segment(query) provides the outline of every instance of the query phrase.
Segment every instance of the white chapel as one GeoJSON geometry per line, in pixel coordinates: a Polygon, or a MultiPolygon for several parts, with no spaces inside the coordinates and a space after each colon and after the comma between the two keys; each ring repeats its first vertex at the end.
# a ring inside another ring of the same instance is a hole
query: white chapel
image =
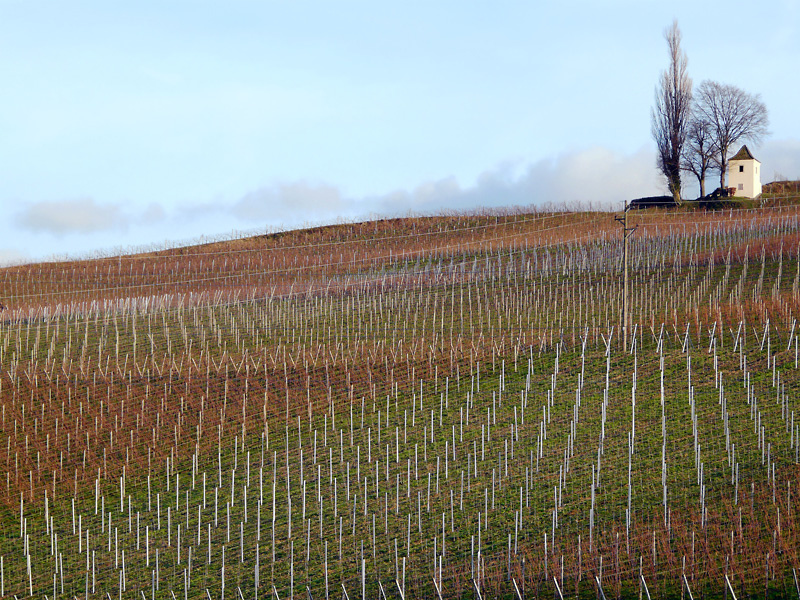
{"type": "Polygon", "coordinates": [[[743,145],[739,151],[731,158],[729,159],[727,173],[728,186],[734,190],[734,196],[741,197],[754,198],[761,194],[762,190],[760,175],[760,167],[761,163],[754,157],[746,145],[743,145]]]}

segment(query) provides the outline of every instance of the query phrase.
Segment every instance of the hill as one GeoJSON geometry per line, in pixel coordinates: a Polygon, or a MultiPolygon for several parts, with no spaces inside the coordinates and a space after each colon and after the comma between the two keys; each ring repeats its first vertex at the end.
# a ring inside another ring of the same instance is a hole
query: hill
{"type": "Polygon", "coordinates": [[[414,218],[339,225],[129,256],[29,265],[0,270],[0,298],[9,307],[0,326],[0,395],[6,482],[0,492],[0,595],[216,598],[315,595],[434,597],[504,597],[552,594],[557,586],[567,595],[632,597],[645,583],[653,597],[679,597],[687,584],[695,596],[724,597],[726,574],[737,594],[789,595],[798,561],[799,424],[797,413],[800,249],[796,206],[722,212],[632,212],[628,296],[625,302],[619,226],[607,212],[551,212],[414,218]],[[619,332],[625,305],[631,327],[619,332]]]}
{"type": "Polygon", "coordinates": [[[790,199],[798,199],[800,196],[800,181],[794,180],[782,180],[768,183],[762,186],[762,194],[770,196],[783,197],[790,199]]]}

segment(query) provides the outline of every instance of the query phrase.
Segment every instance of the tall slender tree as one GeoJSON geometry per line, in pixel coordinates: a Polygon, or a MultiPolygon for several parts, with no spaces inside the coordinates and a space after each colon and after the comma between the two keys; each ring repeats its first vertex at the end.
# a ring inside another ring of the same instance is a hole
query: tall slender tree
{"type": "Polygon", "coordinates": [[[720,187],[724,188],[730,146],[740,141],[751,141],[757,143],[768,134],[768,113],[765,105],[758,94],[752,95],[735,86],[711,81],[703,81],[699,87],[695,110],[697,118],[708,124],[712,142],[716,149],[716,160],[720,173],[720,187]]]}
{"type": "Polygon", "coordinates": [[[658,167],[666,179],[668,188],[676,202],[681,202],[681,178],[683,147],[685,143],[690,115],[692,94],[692,81],[687,72],[688,61],[685,53],[681,48],[681,33],[676,19],[664,33],[669,52],[669,67],[662,72],[655,94],[655,105],[651,111],[651,131],[657,146],[658,155],[657,162],[658,167]]]}

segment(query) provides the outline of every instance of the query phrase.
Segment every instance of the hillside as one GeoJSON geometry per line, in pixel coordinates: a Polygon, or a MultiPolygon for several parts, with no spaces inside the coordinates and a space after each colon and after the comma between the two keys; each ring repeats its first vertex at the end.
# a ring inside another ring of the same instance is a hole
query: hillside
{"type": "Polygon", "coordinates": [[[800,180],[783,180],[779,181],[775,181],[762,185],[762,194],[769,197],[773,197],[784,200],[792,200],[797,201],[800,197],[800,180]]]}
{"type": "Polygon", "coordinates": [[[680,597],[686,585],[696,597],[724,597],[726,574],[736,594],[789,595],[800,559],[797,517],[800,446],[797,316],[800,309],[800,210],[794,205],[756,209],[630,213],[629,330],[622,336],[623,287],[621,230],[609,212],[550,212],[410,218],[332,226],[128,256],[26,265],[0,270],[0,300],[8,307],[0,324],[0,396],[6,481],[0,492],[0,595],[6,596],[203,598],[311,595],[362,597],[511,597],[521,594],[593,597],[633,597],[645,583],[652,597],[680,597]]]}

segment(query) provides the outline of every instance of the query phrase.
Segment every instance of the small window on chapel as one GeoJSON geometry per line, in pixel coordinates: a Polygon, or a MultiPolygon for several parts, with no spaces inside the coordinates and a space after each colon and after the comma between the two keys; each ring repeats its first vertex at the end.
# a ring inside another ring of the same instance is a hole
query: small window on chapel
{"type": "Polygon", "coordinates": [[[744,172],[744,168],[743,165],[740,165],[739,167],[739,171],[740,173],[744,172]]]}
{"type": "Polygon", "coordinates": [[[743,190],[743,183],[739,183],[738,186],[738,190],[743,190]]]}

